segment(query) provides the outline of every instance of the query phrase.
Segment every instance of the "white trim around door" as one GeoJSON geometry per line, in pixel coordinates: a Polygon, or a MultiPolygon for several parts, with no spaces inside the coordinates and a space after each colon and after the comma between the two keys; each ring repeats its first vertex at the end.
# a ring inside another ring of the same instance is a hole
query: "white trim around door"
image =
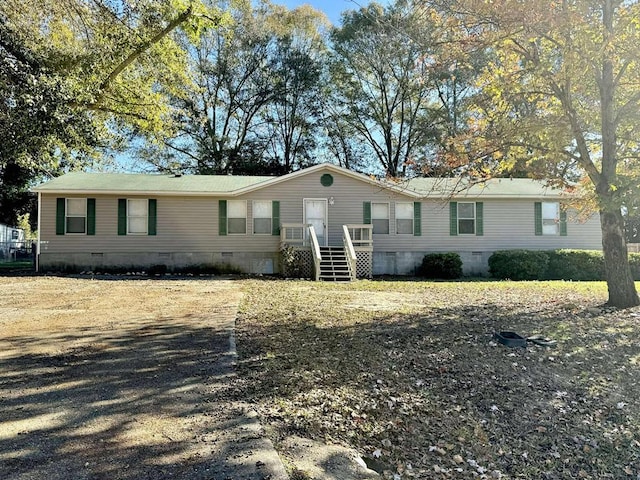
{"type": "Polygon", "coordinates": [[[328,227],[328,200],[325,198],[304,198],[303,203],[304,223],[313,225],[318,239],[318,243],[322,246],[326,246],[328,238],[327,225],[328,227]]]}

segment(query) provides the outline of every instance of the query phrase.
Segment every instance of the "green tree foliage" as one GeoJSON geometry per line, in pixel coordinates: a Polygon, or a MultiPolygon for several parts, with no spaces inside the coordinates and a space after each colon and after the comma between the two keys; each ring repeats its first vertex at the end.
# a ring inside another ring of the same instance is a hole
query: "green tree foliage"
{"type": "Polygon", "coordinates": [[[326,20],[323,15],[307,6],[291,11],[263,0],[257,7],[248,1],[237,1],[231,8],[233,23],[223,28],[205,31],[199,38],[188,41],[189,61],[189,78],[181,92],[173,93],[175,131],[169,138],[161,137],[148,141],[145,147],[145,156],[160,169],[191,171],[203,174],[227,173],[244,174],[287,173],[307,161],[314,146],[315,119],[318,114],[317,99],[323,42],[319,32],[326,20]]]}
{"type": "Polygon", "coordinates": [[[620,307],[634,306],[639,303],[628,263],[622,209],[638,197],[638,130],[640,123],[640,72],[637,46],[640,40],[640,6],[637,1],[605,0],[565,0],[557,2],[524,3],[513,0],[486,2],[454,0],[446,2],[449,12],[468,25],[476,38],[475,44],[492,50],[496,56],[486,66],[478,84],[479,91],[471,117],[470,136],[456,138],[458,158],[468,162],[470,171],[490,173],[520,170],[561,183],[582,179],[585,192],[590,196],[600,214],[610,304],[620,307]]]}
{"type": "Polygon", "coordinates": [[[68,103],[74,100],[73,90],[61,75],[56,74],[51,60],[38,51],[30,47],[20,33],[14,30],[6,18],[0,17],[0,116],[0,223],[14,225],[19,216],[34,210],[34,200],[27,191],[31,182],[35,179],[54,175],[70,165],[81,163],[84,159],[83,154],[91,153],[91,146],[97,145],[97,129],[92,120],[85,112],[76,112],[68,103]]]}
{"type": "MultiPolygon", "coordinates": [[[[333,139],[338,138],[342,131],[348,135],[356,131],[358,141],[378,162],[388,176],[401,176],[409,173],[428,174],[440,173],[436,167],[438,163],[430,160],[439,155],[446,146],[444,140],[464,125],[463,103],[468,94],[471,62],[461,63],[448,49],[451,26],[435,11],[410,0],[399,0],[387,8],[373,2],[360,10],[343,13],[343,27],[334,30],[332,37],[334,53],[331,69],[335,94],[332,100],[341,119],[339,123],[349,125],[329,132],[333,139]]],[[[348,142],[333,142],[344,150],[348,142]]]]}
{"type": "Polygon", "coordinates": [[[174,38],[178,28],[193,36],[206,26],[219,24],[221,17],[214,9],[207,9],[197,1],[169,0],[110,1],[56,0],[7,0],[0,3],[0,91],[3,99],[0,109],[0,216],[10,223],[19,214],[29,209],[26,190],[35,181],[72,169],[94,165],[100,151],[121,146],[122,135],[134,131],[161,131],[166,128],[168,108],[167,99],[158,88],[175,89],[182,81],[185,68],[182,51],[174,38]]]}
{"type": "Polygon", "coordinates": [[[317,138],[320,133],[320,122],[322,106],[322,83],[326,58],[325,39],[322,33],[327,20],[310,7],[306,6],[295,10],[279,14],[285,26],[278,34],[272,65],[272,74],[276,95],[263,116],[267,129],[266,136],[268,140],[266,152],[274,164],[280,165],[282,173],[288,173],[305,165],[314,163],[313,153],[317,150],[317,138]]]}

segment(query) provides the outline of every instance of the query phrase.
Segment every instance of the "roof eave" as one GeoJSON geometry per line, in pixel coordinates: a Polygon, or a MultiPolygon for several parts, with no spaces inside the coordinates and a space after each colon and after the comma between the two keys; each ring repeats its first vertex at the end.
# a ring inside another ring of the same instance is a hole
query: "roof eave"
{"type": "Polygon", "coordinates": [[[167,191],[145,190],[98,190],[94,189],[90,190],[84,189],[41,189],[35,188],[31,190],[36,193],[49,194],[63,194],[86,195],[117,195],[156,196],[235,196],[235,192],[225,191],[167,191]]]}
{"type": "Polygon", "coordinates": [[[447,197],[439,197],[444,199],[449,198],[454,200],[459,199],[481,199],[502,200],[513,199],[536,200],[541,200],[575,198],[571,195],[551,194],[496,194],[485,195],[481,194],[470,194],[468,195],[455,195],[447,197]]]}
{"type": "Polygon", "coordinates": [[[283,182],[291,180],[293,178],[301,177],[323,170],[327,170],[361,181],[368,183],[374,186],[415,198],[419,198],[422,196],[415,191],[404,188],[393,186],[369,177],[369,176],[327,163],[323,163],[300,170],[253,185],[248,186],[234,191],[235,196],[244,194],[283,182]]]}

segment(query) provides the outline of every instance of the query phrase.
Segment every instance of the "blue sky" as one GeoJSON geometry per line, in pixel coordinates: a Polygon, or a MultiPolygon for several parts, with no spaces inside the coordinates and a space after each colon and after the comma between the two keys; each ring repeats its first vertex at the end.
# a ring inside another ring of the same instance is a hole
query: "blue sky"
{"type": "MultiPolygon", "coordinates": [[[[356,10],[363,6],[367,5],[371,2],[368,0],[273,0],[273,3],[285,5],[290,8],[294,8],[301,5],[308,4],[318,10],[323,11],[334,25],[338,25],[340,21],[340,13],[346,10],[356,10]]],[[[386,4],[390,3],[389,0],[377,0],[378,3],[382,4],[386,4]]]]}

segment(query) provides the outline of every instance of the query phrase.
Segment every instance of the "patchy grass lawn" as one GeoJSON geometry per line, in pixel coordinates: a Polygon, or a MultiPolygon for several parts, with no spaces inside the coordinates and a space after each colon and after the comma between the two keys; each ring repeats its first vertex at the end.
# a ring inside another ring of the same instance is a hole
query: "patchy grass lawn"
{"type": "Polygon", "coordinates": [[[17,260],[19,261],[4,262],[0,262],[0,274],[4,273],[8,273],[20,271],[33,271],[34,267],[32,260],[17,260]]]}
{"type": "Polygon", "coordinates": [[[349,284],[316,283],[301,281],[249,281],[237,325],[240,367],[250,399],[255,402],[265,424],[271,425],[275,441],[293,433],[311,438],[351,445],[370,458],[392,478],[468,478],[613,479],[640,478],[640,381],[640,309],[618,311],[601,307],[606,299],[605,283],[525,282],[480,282],[456,283],[361,281],[349,284]],[[538,334],[558,340],[557,346],[510,349],[492,340],[492,333],[508,329],[525,336],[538,334]]]}

